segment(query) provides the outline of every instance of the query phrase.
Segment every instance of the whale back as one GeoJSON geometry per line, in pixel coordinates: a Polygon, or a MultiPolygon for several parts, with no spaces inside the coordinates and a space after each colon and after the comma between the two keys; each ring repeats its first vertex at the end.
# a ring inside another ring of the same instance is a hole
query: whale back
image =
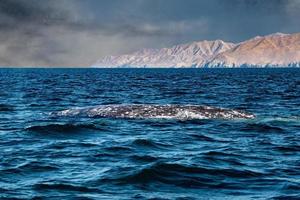
{"type": "Polygon", "coordinates": [[[153,118],[170,119],[252,119],[256,117],[254,115],[246,112],[237,110],[220,108],[212,107],[197,105],[147,105],[141,104],[143,105],[103,105],[94,107],[84,108],[80,108],[70,109],[54,113],[51,115],[60,116],[68,116],[73,117],[77,116],[88,117],[111,118],[117,118],[140,119],[149,119],[153,118]]]}

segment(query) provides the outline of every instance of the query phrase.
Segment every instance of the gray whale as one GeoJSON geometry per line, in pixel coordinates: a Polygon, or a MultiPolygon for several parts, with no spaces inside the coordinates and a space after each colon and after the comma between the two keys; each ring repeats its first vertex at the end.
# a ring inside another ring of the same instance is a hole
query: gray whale
{"type": "Polygon", "coordinates": [[[255,115],[242,111],[230,109],[219,108],[206,106],[196,105],[146,105],[144,104],[140,105],[103,105],[94,107],[82,108],[77,108],[65,110],[53,113],[50,114],[53,116],[65,116],[74,117],[78,116],[87,117],[112,118],[142,119],[177,119],[181,120],[188,119],[251,119],[255,118],[255,115]]]}

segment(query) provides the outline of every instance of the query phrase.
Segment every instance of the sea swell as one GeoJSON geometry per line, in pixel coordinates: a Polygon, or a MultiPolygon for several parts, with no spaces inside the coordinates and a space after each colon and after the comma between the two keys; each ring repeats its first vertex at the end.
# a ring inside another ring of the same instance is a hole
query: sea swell
{"type": "Polygon", "coordinates": [[[249,170],[227,169],[213,168],[197,166],[186,166],[182,164],[160,162],[156,162],[156,163],[131,173],[127,175],[121,176],[117,178],[111,179],[104,179],[99,181],[110,182],[116,184],[126,185],[131,184],[154,184],[160,183],[168,185],[173,185],[184,188],[200,188],[204,189],[207,188],[216,189],[226,187],[232,189],[242,189],[246,186],[241,185],[242,181],[246,181],[249,179],[257,179],[262,178],[268,175],[263,173],[249,170]],[[235,180],[237,181],[229,182],[225,180],[235,180]]]}

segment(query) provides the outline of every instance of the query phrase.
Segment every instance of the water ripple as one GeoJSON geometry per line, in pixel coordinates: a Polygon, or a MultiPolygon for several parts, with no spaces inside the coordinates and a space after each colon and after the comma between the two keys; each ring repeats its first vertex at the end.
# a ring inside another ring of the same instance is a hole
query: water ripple
{"type": "Polygon", "coordinates": [[[300,181],[300,111],[299,107],[300,87],[300,69],[233,69],[229,70],[189,69],[120,69],[116,70],[108,69],[0,69],[0,76],[0,183],[0,199],[183,199],[299,199],[300,181]],[[233,118],[250,112],[257,116],[245,119],[233,118]]]}

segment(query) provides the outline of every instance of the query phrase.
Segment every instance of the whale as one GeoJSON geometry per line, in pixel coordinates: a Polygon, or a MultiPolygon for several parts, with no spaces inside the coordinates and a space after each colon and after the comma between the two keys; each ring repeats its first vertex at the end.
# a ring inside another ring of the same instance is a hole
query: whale
{"type": "Polygon", "coordinates": [[[72,117],[80,117],[103,118],[112,118],[135,119],[177,119],[181,120],[194,119],[254,119],[255,115],[244,111],[232,109],[221,108],[199,105],[173,105],[169,104],[165,105],[155,105],[139,104],[125,105],[121,104],[119,105],[103,105],[91,107],[79,108],[74,108],[51,113],[51,116],[72,117]]]}

